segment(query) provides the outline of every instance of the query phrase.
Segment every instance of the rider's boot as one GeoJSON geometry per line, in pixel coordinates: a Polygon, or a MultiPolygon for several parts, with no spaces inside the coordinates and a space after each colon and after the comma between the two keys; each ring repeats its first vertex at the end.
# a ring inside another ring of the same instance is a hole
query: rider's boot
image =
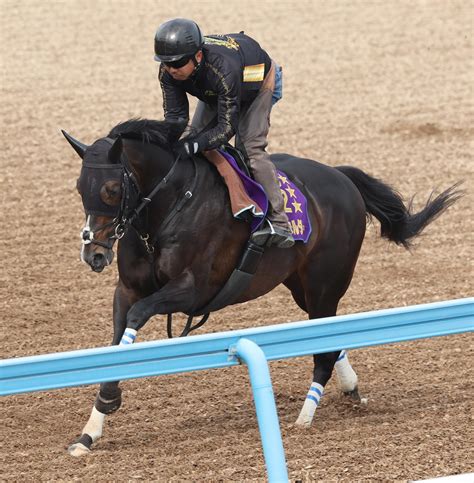
{"type": "Polygon", "coordinates": [[[280,248],[288,248],[294,245],[295,241],[288,225],[283,227],[271,222],[269,218],[264,221],[264,226],[258,230],[251,236],[251,240],[258,245],[263,246],[276,246],[280,248]]]}

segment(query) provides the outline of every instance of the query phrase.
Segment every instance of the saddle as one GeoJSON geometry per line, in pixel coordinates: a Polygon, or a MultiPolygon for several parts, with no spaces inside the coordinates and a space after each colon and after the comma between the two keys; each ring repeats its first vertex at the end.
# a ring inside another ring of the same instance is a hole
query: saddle
{"type": "Polygon", "coordinates": [[[266,214],[268,207],[268,202],[265,193],[260,185],[251,178],[248,165],[243,154],[237,149],[227,144],[224,149],[217,149],[203,152],[203,154],[210,164],[214,165],[225,184],[228,190],[232,214],[235,218],[243,220],[249,223],[251,227],[251,231],[254,232],[262,222],[266,214]]]}

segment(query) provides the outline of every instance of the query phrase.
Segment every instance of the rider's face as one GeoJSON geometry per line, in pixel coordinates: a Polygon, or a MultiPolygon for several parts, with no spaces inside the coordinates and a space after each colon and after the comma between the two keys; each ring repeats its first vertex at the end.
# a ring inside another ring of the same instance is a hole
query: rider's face
{"type": "MultiPolygon", "coordinates": [[[[190,77],[194,71],[195,65],[191,58],[185,65],[178,67],[165,63],[164,64],[165,70],[170,73],[171,76],[176,80],[184,81],[190,77]]],[[[202,59],[202,53],[200,50],[195,57],[198,64],[202,59]]]]}

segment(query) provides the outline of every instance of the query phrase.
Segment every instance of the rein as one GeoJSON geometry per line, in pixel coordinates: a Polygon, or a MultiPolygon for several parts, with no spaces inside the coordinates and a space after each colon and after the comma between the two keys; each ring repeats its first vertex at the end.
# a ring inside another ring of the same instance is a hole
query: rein
{"type": "MultiPolygon", "coordinates": [[[[179,200],[161,223],[160,226],[161,230],[169,224],[176,214],[180,212],[187,201],[191,199],[197,184],[197,167],[194,158],[191,158],[194,170],[194,175],[191,186],[189,188],[179,200]]],[[[181,156],[179,155],[167,174],[157,186],[152,191],[146,198],[143,198],[142,204],[135,210],[138,216],[139,211],[147,205],[156,194],[156,192],[168,182],[170,177],[173,173],[181,156]]],[[[159,230],[154,236],[149,250],[147,241],[149,236],[147,233],[146,238],[145,244],[149,253],[154,253],[154,245],[158,238],[159,230]]]]}

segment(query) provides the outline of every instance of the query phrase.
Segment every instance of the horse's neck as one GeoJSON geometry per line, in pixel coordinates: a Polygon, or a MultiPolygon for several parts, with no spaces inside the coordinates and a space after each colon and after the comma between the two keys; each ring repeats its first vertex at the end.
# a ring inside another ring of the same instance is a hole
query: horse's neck
{"type": "Polygon", "coordinates": [[[199,183],[198,181],[199,191],[206,195],[206,199],[214,198],[223,207],[231,206],[226,185],[223,179],[215,167],[207,160],[202,157],[195,157],[196,168],[198,171],[199,183]]]}
{"type": "Polygon", "coordinates": [[[132,168],[138,180],[140,190],[146,198],[166,176],[167,182],[162,184],[150,203],[147,215],[151,224],[158,227],[165,220],[171,211],[181,204],[178,217],[175,213],[172,225],[177,221],[181,223],[206,222],[195,217],[203,218],[207,215],[197,208],[204,205],[209,206],[210,212],[224,220],[226,211],[230,211],[227,190],[217,170],[206,160],[198,156],[180,159],[175,165],[176,160],[172,152],[153,144],[145,144],[135,140],[127,142],[126,149],[132,168]]]}
{"type": "Polygon", "coordinates": [[[132,170],[136,176],[139,184],[140,190],[145,196],[152,190],[153,186],[166,176],[173,164],[174,158],[171,152],[152,144],[144,144],[141,142],[133,140],[127,142],[125,148],[132,170]]]}
{"type": "Polygon", "coordinates": [[[179,207],[179,214],[175,212],[170,229],[175,223],[187,225],[207,225],[211,216],[217,217],[224,223],[226,213],[230,211],[227,190],[217,170],[206,160],[198,156],[191,158],[184,158],[179,160],[175,168],[169,177],[167,187],[155,202],[153,206],[158,222],[169,215],[169,213],[179,207]],[[201,208],[205,206],[205,211],[201,208]]]}

